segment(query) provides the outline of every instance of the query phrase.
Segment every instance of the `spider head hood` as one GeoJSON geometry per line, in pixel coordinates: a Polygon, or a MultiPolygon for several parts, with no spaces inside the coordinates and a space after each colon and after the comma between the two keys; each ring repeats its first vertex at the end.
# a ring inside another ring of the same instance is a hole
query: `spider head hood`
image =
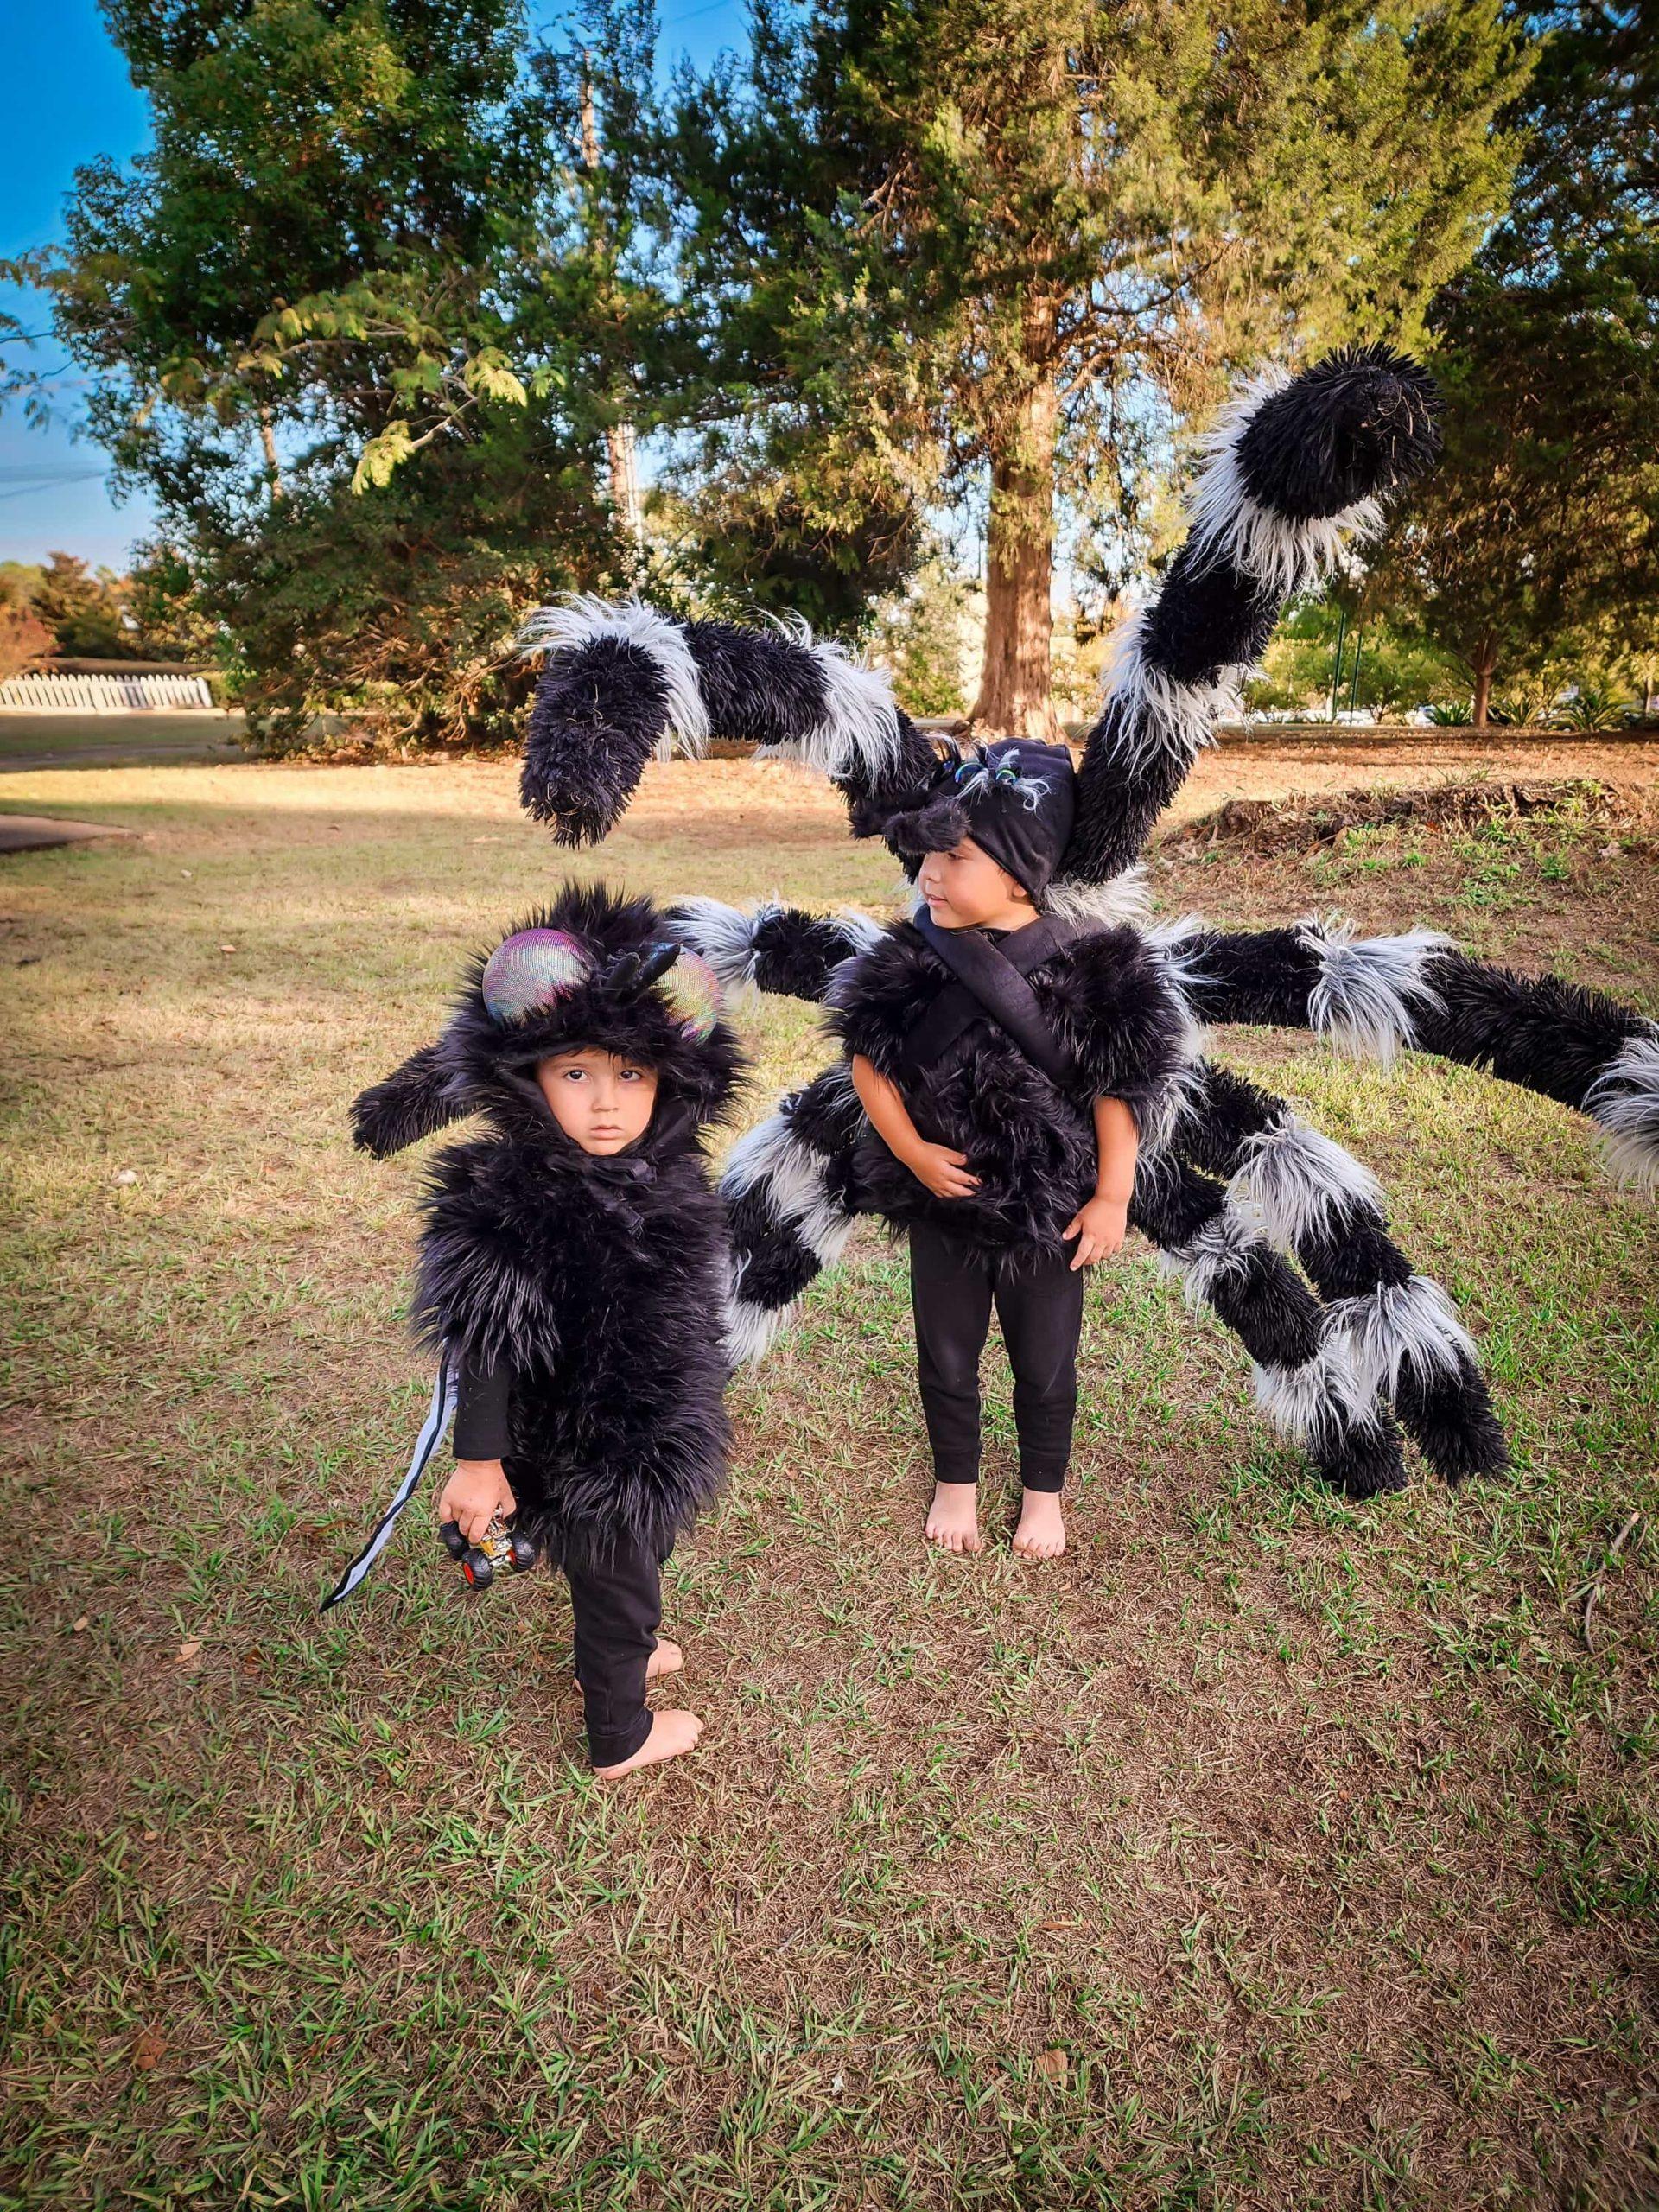
{"type": "Polygon", "coordinates": [[[721,988],[709,963],[678,943],[648,899],[626,899],[602,886],[571,884],[474,962],[439,1047],[448,1096],[465,1111],[483,1111],[508,1136],[534,1138],[575,1154],[581,1150],[557,1126],[535,1078],[537,1064],[560,1053],[591,1046],[650,1066],[658,1078],[658,1095],[651,1126],[631,1152],[652,1154],[686,1143],[728,1109],[742,1069],[741,1055],[723,1015],[721,988]]]}
{"type": "Polygon", "coordinates": [[[1039,903],[1071,839],[1075,810],[1075,769],[1066,747],[1011,739],[941,760],[928,784],[880,815],[868,810],[854,826],[862,834],[880,833],[912,874],[926,852],[949,850],[969,836],[1039,903]]]}

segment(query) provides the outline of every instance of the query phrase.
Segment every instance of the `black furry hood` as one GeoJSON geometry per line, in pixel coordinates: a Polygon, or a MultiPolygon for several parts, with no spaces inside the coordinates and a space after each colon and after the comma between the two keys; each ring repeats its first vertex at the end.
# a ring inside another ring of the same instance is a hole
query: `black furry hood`
{"type": "Polygon", "coordinates": [[[571,884],[513,927],[499,944],[474,955],[448,1025],[431,1051],[444,1104],[454,1114],[483,1113],[505,1136],[543,1144],[576,1166],[588,1158],[557,1125],[535,1079],[536,1064],[558,1052],[591,1046],[638,1060],[655,1070],[658,1085],[656,1110],[646,1135],[616,1160],[652,1156],[689,1142],[728,1109],[744,1068],[741,1051],[722,1013],[721,988],[708,963],[680,944],[648,898],[628,898],[603,886],[571,884]]]}

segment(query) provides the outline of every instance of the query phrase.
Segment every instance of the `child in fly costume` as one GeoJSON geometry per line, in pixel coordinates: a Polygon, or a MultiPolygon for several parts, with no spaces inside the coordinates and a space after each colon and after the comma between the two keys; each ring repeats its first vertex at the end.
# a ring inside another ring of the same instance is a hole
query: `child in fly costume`
{"type": "Polygon", "coordinates": [[[404,1490],[327,1603],[350,1594],[389,1535],[453,1406],[456,1463],[438,1509],[473,1543],[507,1516],[568,1577],[590,1753],[599,1772],[611,1777],[690,1749],[702,1726],[692,1713],[648,1710],[645,1681],[680,1665],[677,1649],[658,1640],[661,1561],[721,1486],[729,1436],[721,1402],[728,1372],[718,1324],[728,1268],[721,1206],[709,1183],[698,1137],[730,1103],[741,1064],[709,963],[677,944],[648,902],[575,885],[474,965],[443,1036],[355,1102],[355,1141],[382,1158],[428,1133],[440,1097],[442,1120],[480,1113],[488,1132],[439,1154],[428,1177],[414,1312],[418,1335],[441,1358],[434,1413],[404,1490]]]}
{"type": "Polygon", "coordinates": [[[937,1483],[925,1533],[949,1551],[978,1550],[979,1365],[994,1304],[1011,1361],[1023,1497],[1013,1548],[1027,1558],[1053,1558],[1065,1548],[1059,1498],[1072,1440],[1084,1268],[1118,1249],[1125,1235],[1141,1126],[1166,1095],[1179,1058],[1185,1019],[1155,959],[1132,931],[1074,924],[1041,912],[1049,883],[1071,836],[1075,802],[1072,760],[1065,747],[1008,741],[941,765],[928,785],[880,825],[893,849],[915,862],[923,904],[839,973],[831,996],[830,1026],[849,1052],[852,1081],[868,1122],[853,1159],[852,1203],[908,1232],[919,1389],[937,1483]]]}

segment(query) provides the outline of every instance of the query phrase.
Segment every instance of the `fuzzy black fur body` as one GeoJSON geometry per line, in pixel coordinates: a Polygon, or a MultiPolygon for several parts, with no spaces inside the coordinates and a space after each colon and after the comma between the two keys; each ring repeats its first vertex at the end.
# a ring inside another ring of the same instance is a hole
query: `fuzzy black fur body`
{"type": "Polygon", "coordinates": [[[381,1156],[463,1115],[482,1115],[486,1131],[436,1155],[428,1176],[413,1313],[421,1341],[484,1367],[505,1364],[511,1373],[505,1471],[525,1529],[557,1561],[598,1560],[620,1535],[664,1553],[720,1491],[729,1444],[721,1400],[728,1373],[720,1323],[729,1267],[724,1213],[709,1178],[699,1133],[730,1105],[742,1063],[723,1020],[704,1036],[689,1033],[664,995],[629,980],[627,960],[662,944],[669,925],[648,901],[574,884],[524,925],[566,931],[591,953],[591,976],[550,1006],[508,1022],[493,1018],[482,997],[483,957],[475,961],[443,1035],[355,1103],[356,1141],[381,1156]],[[559,1128],[534,1077],[540,1059],[592,1044],[651,1065],[658,1078],[655,1109],[646,1134],[620,1154],[590,1156],[559,1128]]]}
{"type": "Polygon", "coordinates": [[[717,1321],[725,1284],[724,1217],[696,1148],[631,1158],[626,1161],[566,1157],[569,1143],[554,1124],[548,1141],[489,1136],[447,1148],[434,1162],[429,1181],[414,1313],[423,1340],[512,1370],[505,1473],[519,1504],[520,1524],[558,1560],[598,1557],[620,1534],[664,1552],[720,1491],[730,1437],[721,1403],[727,1373],[717,1321]]]}
{"type": "Polygon", "coordinates": [[[1103,1095],[1122,1098],[1141,1122],[1158,1100],[1177,1063],[1183,1025],[1179,1009],[1141,939],[1128,929],[1102,931],[1065,945],[1027,978],[1047,1023],[1071,1065],[1068,1079],[1058,1085],[1039,1071],[988,1014],[976,1014],[930,1069],[918,1071],[907,1060],[906,1045],[936,999],[956,979],[912,925],[897,925],[837,978],[830,1020],[843,1046],[896,1084],[922,1136],[964,1152],[980,1186],[969,1198],[937,1199],[869,1128],[857,1146],[854,1170],[855,1204],[899,1225],[927,1219],[968,1240],[1001,1249],[1062,1249],[1062,1232],[1095,1187],[1098,1160],[1091,1107],[1103,1095]]]}

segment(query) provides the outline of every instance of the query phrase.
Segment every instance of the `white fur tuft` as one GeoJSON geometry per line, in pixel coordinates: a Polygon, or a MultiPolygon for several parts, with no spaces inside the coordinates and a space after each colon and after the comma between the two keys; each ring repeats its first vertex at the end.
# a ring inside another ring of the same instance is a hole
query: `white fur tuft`
{"type": "Polygon", "coordinates": [[[1235,1209],[1225,1206],[1208,1219],[1188,1243],[1160,1254],[1160,1267],[1167,1274],[1179,1274],[1186,1304],[1192,1310],[1211,1301],[1219,1281],[1244,1271],[1262,1242],[1253,1224],[1235,1209]]]}
{"type": "Polygon", "coordinates": [[[1193,442],[1203,460],[1188,505],[1193,554],[1227,561],[1281,600],[1301,590],[1337,565],[1347,546],[1374,535],[1384,519],[1382,502],[1369,497],[1332,516],[1294,520],[1262,505],[1247,490],[1237,459],[1240,443],[1258,407],[1291,381],[1287,372],[1275,367],[1256,377],[1220,410],[1211,429],[1193,442]]]}
{"type": "Polygon", "coordinates": [[[1371,1292],[1332,1301],[1327,1325],[1333,1341],[1341,1344],[1363,1387],[1370,1395],[1395,1395],[1408,1363],[1420,1375],[1435,1372],[1457,1374],[1465,1362],[1478,1365],[1477,1349],[1444,1290],[1430,1278],[1414,1274],[1404,1285],[1380,1285],[1371,1292]]]}
{"type": "Polygon", "coordinates": [[[1606,1133],[1606,1159],[1615,1179],[1646,1194],[1659,1192],[1659,1027],[1629,1039],[1586,1093],[1585,1108],[1606,1133]]]}
{"type": "Polygon", "coordinates": [[[1253,1371],[1254,1394],[1258,1408],[1275,1430],[1320,1454],[1347,1435],[1376,1427],[1379,1417],[1374,1392],[1366,1389],[1340,1339],[1325,1334],[1313,1357],[1298,1366],[1257,1365],[1253,1371]]]}
{"type": "Polygon", "coordinates": [[[1414,1006],[1438,1007],[1441,1001],[1424,973],[1430,960],[1452,943],[1445,934],[1424,930],[1367,939],[1357,938],[1353,925],[1307,916],[1296,925],[1300,942],[1319,957],[1320,974],[1309,995],[1309,1027],[1351,1054],[1388,1065],[1400,1050],[1414,1044],[1414,1006]]]}
{"type": "Polygon", "coordinates": [[[732,991],[753,985],[755,979],[755,938],[760,925],[781,908],[772,901],[751,910],[741,910],[709,897],[692,897],[676,902],[671,918],[676,934],[710,963],[721,984],[732,991]]]}
{"type": "Polygon", "coordinates": [[[1200,749],[1213,743],[1218,720],[1240,711],[1239,685],[1248,671],[1243,666],[1224,669],[1214,683],[1181,684],[1146,661],[1142,634],[1147,610],[1141,607],[1130,615],[1116,632],[1103,688],[1102,711],[1114,719],[1108,753],[1134,770],[1165,750],[1190,763],[1200,749]]]}
{"type": "Polygon", "coordinates": [[[1281,1249],[1293,1254],[1304,1237],[1323,1227],[1332,1214],[1358,1203],[1382,1213],[1385,1201],[1382,1186],[1372,1172],[1331,1140],[1294,1116],[1287,1116],[1248,1141],[1241,1164],[1229,1184],[1230,1198],[1258,1220],[1268,1238],[1281,1249]]]}
{"type": "Polygon", "coordinates": [[[734,1368],[759,1362],[792,1319],[799,1301],[771,1309],[734,1296],[727,1303],[724,1323],[724,1342],[728,1360],[734,1368]]]}
{"type": "Polygon", "coordinates": [[[843,778],[854,772],[874,785],[896,767],[901,744],[897,708],[887,672],[859,665],[839,644],[814,639],[809,625],[798,617],[779,622],[786,635],[815,659],[826,689],[826,705],[820,722],[791,740],[758,748],[755,757],[797,760],[829,779],[843,778]]]}
{"type": "Polygon", "coordinates": [[[733,1147],[719,1180],[721,1192],[737,1198],[760,1185],[779,1219],[794,1227],[824,1268],[838,1261],[855,1227],[854,1217],[828,1192],[823,1161],[800,1141],[784,1116],[776,1114],[749,1130],[733,1147]]]}
{"type": "Polygon", "coordinates": [[[533,611],[518,637],[520,656],[575,652],[604,637],[617,637],[651,657],[661,675],[668,692],[667,718],[657,750],[659,760],[677,752],[699,757],[707,750],[710,728],[696,665],[680,626],[635,598],[613,603],[590,594],[570,594],[556,603],[533,611]]]}
{"type": "Polygon", "coordinates": [[[1103,928],[1140,924],[1149,910],[1150,899],[1144,863],[1137,863],[1101,884],[1064,879],[1051,881],[1039,901],[1043,912],[1062,920],[1103,928]]]}

